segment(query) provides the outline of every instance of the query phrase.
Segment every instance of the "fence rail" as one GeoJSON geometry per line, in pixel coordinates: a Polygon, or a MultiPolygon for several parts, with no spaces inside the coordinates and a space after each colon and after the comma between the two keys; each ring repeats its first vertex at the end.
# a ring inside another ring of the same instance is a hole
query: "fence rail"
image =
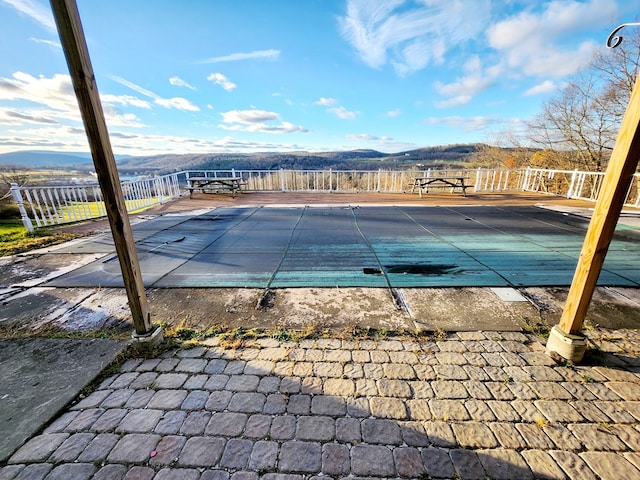
{"type": "MultiPolygon", "coordinates": [[[[22,187],[12,183],[11,190],[14,201],[18,204],[23,223],[29,231],[33,231],[34,227],[43,227],[104,217],[106,213],[104,202],[100,188],[97,184],[62,186],[44,186],[22,187]]],[[[167,201],[182,194],[177,174],[173,174],[144,180],[122,182],[121,186],[128,212],[135,212],[167,201]]]]}
{"type": "MultiPolygon", "coordinates": [[[[187,170],[149,179],[123,182],[122,187],[128,211],[133,212],[168,201],[185,193],[189,177],[241,177],[246,191],[313,192],[357,192],[400,193],[410,191],[416,177],[447,176],[463,176],[475,181],[472,188],[476,192],[536,192],[592,201],[597,199],[604,176],[604,172],[594,172],[529,168],[519,169],[479,169],[440,170],[376,170],[256,170],[187,170]]],[[[103,199],[98,185],[47,186],[20,187],[12,183],[13,199],[19,206],[25,227],[31,231],[35,227],[42,227],[102,217],[106,215],[103,199]]],[[[626,206],[640,207],[640,174],[636,174],[627,195],[626,206]]]]}

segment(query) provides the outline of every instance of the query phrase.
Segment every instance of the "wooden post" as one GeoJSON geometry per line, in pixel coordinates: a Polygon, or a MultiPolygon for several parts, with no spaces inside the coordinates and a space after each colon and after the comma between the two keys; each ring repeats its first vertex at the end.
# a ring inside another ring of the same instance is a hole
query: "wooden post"
{"type": "Polygon", "coordinates": [[[620,214],[640,158],[640,77],[638,77],[632,92],[605,175],[588,229],[568,296],[559,325],[553,328],[547,344],[547,349],[575,362],[580,361],[587,345],[579,334],[611,241],[620,214]]]}
{"type": "Polygon", "coordinates": [[[51,5],[83,120],[114,241],[121,269],[135,328],[134,338],[143,341],[162,339],[161,331],[152,327],[149,310],[133,236],[128,216],[114,157],[85,38],[75,0],[50,0],[51,5]]]}

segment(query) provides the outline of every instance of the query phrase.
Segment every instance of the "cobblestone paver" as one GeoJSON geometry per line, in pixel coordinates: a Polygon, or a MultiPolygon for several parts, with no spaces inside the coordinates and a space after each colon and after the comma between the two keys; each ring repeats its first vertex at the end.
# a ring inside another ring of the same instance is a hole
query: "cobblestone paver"
{"type": "Polygon", "coordinates": [[[594,362],[577,366],[554,364],[537,337],[523,333],[463,332],[439,341],[393,338],[375,341],[326,339],[281,342],[265,337],[235,350],[224,350],[213,338],[202,347],[164,352],[159,358],[126,360],[119,373],[103,381],[94,392],[72,405],[37,436],[25,443],[0,470],[0,480],[40,479],[185,480],[244,479],[298,480],[327,478],[562,479],[640,479],[640,362],[637,351],[640,335],[627,333],[623,340],[594,338],[604,345],[594,362]]]}

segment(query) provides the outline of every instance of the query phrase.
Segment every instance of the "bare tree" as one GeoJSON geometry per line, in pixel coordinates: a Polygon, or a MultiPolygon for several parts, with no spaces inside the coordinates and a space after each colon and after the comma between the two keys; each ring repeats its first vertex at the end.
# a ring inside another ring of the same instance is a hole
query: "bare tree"
{"type": "Polygon", "coordinates": [[[616,136],[634,84],[640,64],[640,33],[628,37],[618,48],[605,50],[598,53],[587,70],[576,75],[567,86],[543,105],[541,112],[528,123],[528,137],[532,143],[545,151],[545,164],[554,159],[557,163],[556,168],[581,168],[600,171],[606,166],[615,142],[616,136]]]}
{"type": "Polygon", "coordinates": [[[10,195],[10,188],[12,183],[15,183],[21,186],[27,185],[29,174],[25,168],[14,165],[5,165],[0,167],[0,200],[7,199],[10,195]]]}

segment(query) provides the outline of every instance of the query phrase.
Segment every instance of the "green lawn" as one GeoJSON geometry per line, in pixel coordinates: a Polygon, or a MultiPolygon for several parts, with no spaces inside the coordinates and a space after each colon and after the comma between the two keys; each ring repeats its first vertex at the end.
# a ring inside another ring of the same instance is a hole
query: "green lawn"
{"type": "MultiPolygon", "coordinates": [[[[104,202],[100,201],[93,201],[89,202],[68,202],[67,205],[59,207],[56,211],[56,216],[61,219],[61,223],[65,223],[92,218],[98,218],[102,216],[106,216],[106,212],[104,202]]],[[[136,213],[147,209],[155,205],[149,205],[139,208],[133,208],[139,202],[135,200],[126,200],[125,203],[129,214],[136,213]]],[[[156,196],[149,199],[145,199],[145,201],[157,201],[156,196]]]]}
{"type": "Polygon", "coordinates": [[[7,256],[62,242],[74,238],[75,235],[67,233],[61,234],[53,234],[43,229],[39,229],[32,233],[29,233],[22,224],[21,220],[0,220],[0,256],[7,256]]]}

